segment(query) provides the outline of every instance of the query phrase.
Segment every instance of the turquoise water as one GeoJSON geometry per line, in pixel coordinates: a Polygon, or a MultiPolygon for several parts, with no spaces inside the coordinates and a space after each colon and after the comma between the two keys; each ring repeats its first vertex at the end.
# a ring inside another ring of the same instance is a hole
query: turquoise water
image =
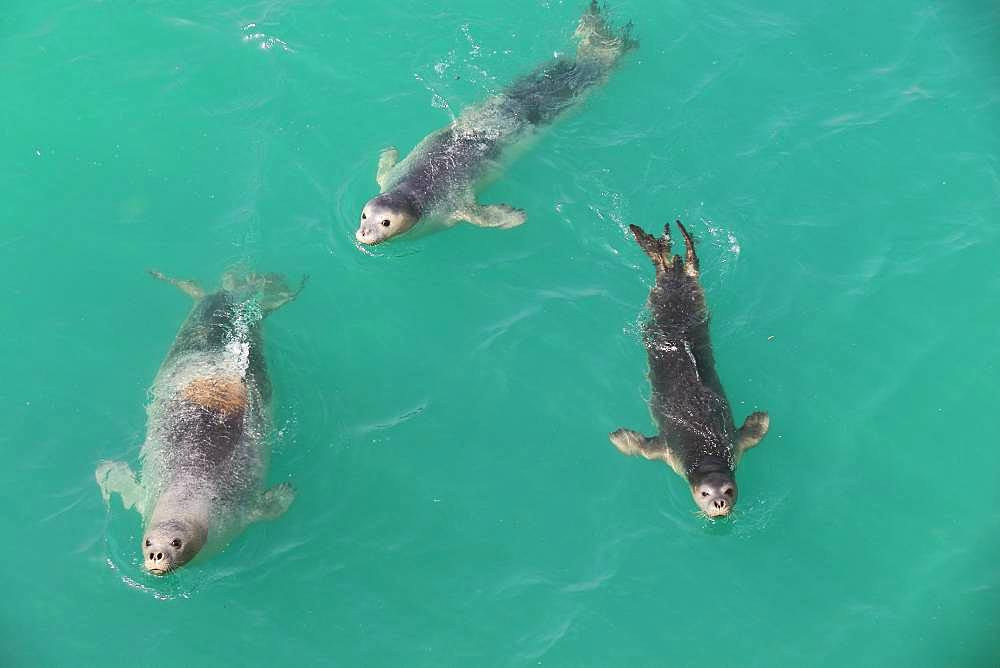
{"type": "Polygon", "coordinates": [[[459,228],[362,251],[353,240],[360,207],[373,194],[376,153],[391,143],[405,151],[451,116],[558,51],[567,51],[582,1],[397,3],[289,2],[15,2],[0,16],[0,63],[6,111],[0,129],[0,257],[3,267],[2,466],[5,606],[0,607],[0,663],[7,665],[263,664],[406,665],[996,665],[1000,660],[1000,523],[995,425],[997,354],[1000,60],[1000,11],[990,2],[614,2],[615,15],[633,20],[642,45],[581,110],[553,128],[481,196],[527,209],[528,223],[510,231],[459,228]],[[135,461],[144,435],[147,389],[190,303],[144,273],[150,266],[212,285],[227,266],[240,262],[311,281],[299,300],[267,320],[265,336],[277,401],[271,482],[292,481],[299,495],[286,517],[251,527],[224,552],[161,580],[142,574],[139,517],[101,500],[92,472],[102,458],[135,461]],[[638,333],[652,269],[626,231],[629,222],[656,229],[677,215],[698,235],[718,367],[738,420],[758,407],[771,412],[772,432],[741,462],[739,513],[715,524],[697,517],[684,483],[663,466],[618,454],[606,437],[618,425],[650,431],[645,353],[638,333]]]}

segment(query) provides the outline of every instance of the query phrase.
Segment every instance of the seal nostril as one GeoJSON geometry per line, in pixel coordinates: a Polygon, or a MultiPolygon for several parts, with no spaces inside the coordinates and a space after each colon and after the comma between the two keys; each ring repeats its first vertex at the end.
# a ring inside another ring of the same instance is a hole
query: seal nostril
{"type": "Polygon", "coordinates": [[[156,560],[161,560],[163,556],[162,553],[157,553],[156,556],[156,560]]]}
{"type": "Polygon", "coordinates": [[[151,551],[149,554],[149,560],[153,560],[154,559],[154,555],[151,551]]]}

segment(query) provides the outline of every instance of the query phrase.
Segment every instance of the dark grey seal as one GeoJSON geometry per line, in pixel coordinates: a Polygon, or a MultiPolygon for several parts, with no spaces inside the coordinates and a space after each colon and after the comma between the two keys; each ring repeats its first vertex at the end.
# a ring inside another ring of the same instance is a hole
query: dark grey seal
{"type": "Polygon", "coordinates": [[[581,18],[575,33],[578,43],[575,58],[555,58],[514,82],[500,93],[466,110],[450,125],[427,136],[401,162],[396,148],[385,149],[380,156],[376,178],[381,193],[364,205],[356,240],[365,244],[376,244],[408,231],[421,221],[432,219],[447,227],[463,220],[482,227],[509,228],[522,224],[526,218],[525,211],[503,204],[483,205],[476,202],[475,191],[509,158],[512,151],[529,143],[541,128],[550,124],[568,109],[579,104],[592,89],[603,83],[624,54],[637,46],[629,26],[616,31],[604,19],[595,0],[581,18]]]}
{"type": "Polygon", "coordinates": [[[151,389],[146,439],[140,452],[141,479],[123,462],[102,462],[94,473],[106,503],[112,493],[119,493],[125,508],[136,508],[146,522],[141,548],[145,570],[160,576],[186,563],[206,547],[221,548],[252,522],[281,516],[294,499],[294,490],[286,483],[264,490],[269,458],[271,386],[263,354],[260,325],[264,317],[296,297],[279,276],[242,273],[226,274],[221,290],[208,294],[191,281],[180,281],[152,272],[155,277],[168,281],[196,300],[157,374],[151,389]]]}
{"type": "Polygon", "coordinates": [[[676,222],[686,242],[686,257],[672,256],[669,223],[661,240],[630,224],[631,231],[656,268],[655,282],[649,296],[651,316],[644,333],[652,392],[649,408],[659,428],[659,435],[647,437],[629,429],[619,429],[610,435],[612,443],[624,454],[662,460],[687,479],[696,505],[710,518],[729,514],[737,498],[738,490],[734,475],[737,464],[743,453],[758,444],[768,430],[769,418],[766,412],[753,412],[739,429],[735,427],[730,408],[715,367],[709,336],[709,315],[699,277],[698,260],[692,238],[681,223],[676,222]]]}

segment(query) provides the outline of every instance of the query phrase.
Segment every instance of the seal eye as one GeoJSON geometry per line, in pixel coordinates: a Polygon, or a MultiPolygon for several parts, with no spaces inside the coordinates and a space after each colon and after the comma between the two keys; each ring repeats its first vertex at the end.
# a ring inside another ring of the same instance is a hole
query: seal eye
{"type": "Polygon", "coordinates": [[[708,497],[709,495],[710,494],[706,491],[702,491],[701,494],[702,497],[708,497]]]}
{"type": "Polygon", "coordinates": [[[171,545],[175,548],[180,548],[182,544],[181,540],[176,538],[172,540],[171,545]]]}
{"type": "Polygon", "coordinates": [[[362,215],[362,219],[366,219],[366,215],[364,212],[362,215]]]}
{"type": "Polygon", "coordinates": [[[390,226],[390,220],[388,219],[384,219],[381,224],[386,227],[390,226]]]}
{"type": "Polygon", "coordinates": [[[145,545],[146,547],[150,547],[151,545],[151,541],[147,538],[145,541],[145,545]]]}
{"type": "Polygon", "coordinates": [[[733,495],[733,489],[731,488],[729,488],[725,490],[724,494],[727,496],[732,497],[733,495]]]}

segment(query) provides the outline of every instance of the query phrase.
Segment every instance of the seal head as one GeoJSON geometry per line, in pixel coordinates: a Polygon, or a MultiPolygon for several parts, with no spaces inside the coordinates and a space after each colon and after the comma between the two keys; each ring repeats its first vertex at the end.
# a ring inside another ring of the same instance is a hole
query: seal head
{"type": "Polygon", "coordinates": [[[399,191],[390,191],[379,195],[368,201],[363,210],[359,227],[356,233],[356,238],[358,242],[370,245],[376,244],[408,231],[420,219],[420,213],[413,198],[399,191]]]}
{"type": "Polygon", "coordinates": [[[156,524],[148,529],[143,539],[142,548],[144,556],[144,567],[147,572],[156,575],[164,575],[170,571],[183,565],[193,559],[203,546],[207,537],[207,528],[193,522],[178,520],[170,520],[156,524]]]}
{"type": "Polygon", "coordinates": [[[730,473],[718,471],[691,478],[691,488],[692,496],[697,506],[709,517],[713,518],[726,516],[730,513],[736,501],[738,494],[738,486],[730,473]]]}

